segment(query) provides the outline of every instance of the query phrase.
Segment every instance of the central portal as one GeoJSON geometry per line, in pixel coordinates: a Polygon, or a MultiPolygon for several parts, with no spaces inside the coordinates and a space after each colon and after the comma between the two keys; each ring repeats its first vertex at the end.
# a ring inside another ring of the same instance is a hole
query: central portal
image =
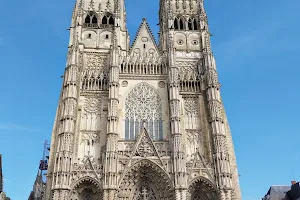
{"type": "Polygon", "coordinates": [[[145,159],[140,161],[139,161],[134,164],[125,172],[121,182],[119,186],[118,199],[121,200],[174,200],[173,190],[173,186],[171,180],[165,171],[158,165],[150,160],[145,159]]]}

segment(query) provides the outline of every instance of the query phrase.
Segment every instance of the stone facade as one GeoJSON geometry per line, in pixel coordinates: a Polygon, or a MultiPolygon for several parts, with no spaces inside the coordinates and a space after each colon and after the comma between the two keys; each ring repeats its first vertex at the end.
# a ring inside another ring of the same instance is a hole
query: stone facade
{"type": "Polygon", "coordinates": [[[124,0],[77,0],[73,14],[70,32],[70,42],[63,84],[53,130],[45,199],[64,200],[101,200],[138,200],[142,199],[161,200],[216,200],[241,200],[237,169],[231,135],[220,94],[220,86],[214,58],[211,49],[207,18],[203,5],[203,0],[160,0],[159,21],[160,29],[158,46],[145,19],[143,19],[131,47],[126,24],[126,16],[124,0]]]}

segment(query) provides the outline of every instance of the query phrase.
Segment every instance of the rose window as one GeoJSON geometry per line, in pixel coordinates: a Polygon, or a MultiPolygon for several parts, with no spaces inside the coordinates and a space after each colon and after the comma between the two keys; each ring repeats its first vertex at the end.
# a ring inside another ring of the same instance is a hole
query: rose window
{"type": "Polygon", "coordinates": [[[162,139],[162,114],[161,109],[162,111],[161,101],[160,97],[155,89],[151,86],[145,83],[142,83],[137,86],[131,90],[126,99],[125,108],[125,139],[134,140],[139,133],[144,123],[148,132],[154,140],[162,139]]]}

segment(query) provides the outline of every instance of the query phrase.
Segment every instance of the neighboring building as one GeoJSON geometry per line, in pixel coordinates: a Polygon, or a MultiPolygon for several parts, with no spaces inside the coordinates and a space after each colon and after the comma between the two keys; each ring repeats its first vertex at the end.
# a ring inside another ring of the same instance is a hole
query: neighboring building
{"type": "Polygon", "coordinates": [[[263,200],[300,200],[300,183],[292,181],[292,185],[290,186],[271,186],[268,192],[262,199],[263,200]]]}
{"type": "Polygon", "coordinates": [[[39,168],[38,173],[36,177],[36,180],[35,180],[32,192],[31,192],[29,197],[28,200],[42,200],[44,195],[45,187],[45,182],[44,184],[42,176],[42,172],[39,168]]]}
{"type": "Polygon", "coordinates": [[[33,186],[33,190],[32,190],[28,199],[29,200],[40,200],[44,199],[44,197],[46,186],[46,178],[48,167],[49,151],[50,149],[48,141],[46,140],[44,144],[43,156],[39,163],[39,166],[37,175],[33,186]]]}
{"type": "Polygon", "coordinates": [[[158,46],[146,20],[142,20],[135,38],[131,47],[126,22],[125,0],[77,0],[74,10],[70,30],[70,39],[67,62],[60,99],[53,130],[46,189],[46,200],[54,199],[93,200],[99,199],[110,200],[174,200],[196,199],[209,200],[241,200],[238,172],[231,134],[220,94],[220,85],[214,57],[211,48],[210,35],[206,13],[203,6],[203,0],[160,0],[159,21],[160,29],[158,46]]]}
{"type": "Polygon", "coordinates": [[[0,153],[0,200],[10,200],[10,198],[8,197],[6,197],[6,195],[4,191],[3,183],[3,179],[2,164],[2,156],[0,153]]]}

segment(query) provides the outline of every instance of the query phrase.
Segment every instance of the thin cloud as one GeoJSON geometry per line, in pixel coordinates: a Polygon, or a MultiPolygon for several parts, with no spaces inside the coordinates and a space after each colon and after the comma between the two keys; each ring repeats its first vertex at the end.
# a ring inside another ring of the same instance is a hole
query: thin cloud
{"type": "Polygon", "coordinates": [[[11,180],[4,178],[3,179],[4,182],[9,182],[11,180]]]}
{"type": "Polygon", "coordinates": [[[12,123],[0,123],[0,130],[13,131],[33,131],[33,129],[31,129],[31,128],[16,124],[12,123]]]}
{"type": "MultiPolygon", "coordinates": [[[[270,23],[268,22],[261,25],[252,31],[248,30],[247,33],[239,36],[234,37],[230,40],[224,42],[218,45],[217,44],[216,50],[223,53],[224,54],[230,56],[234,56],[242,53],[243,52],[247,52],[248,55],[250,51],[255,51],[263,49],[263,47],[269,47],[274,45],[278,40],[274,40],[274,39],[273,35],[278,31],[284,27],[284,23],[283,21],[279,21],[279,22],[270,23]]],[[[269,51],[273,49],[268,48],[268,52],[269,51]]],[[[278,50],[278,48],[274,49],[272,50],[278,50]]]]}

